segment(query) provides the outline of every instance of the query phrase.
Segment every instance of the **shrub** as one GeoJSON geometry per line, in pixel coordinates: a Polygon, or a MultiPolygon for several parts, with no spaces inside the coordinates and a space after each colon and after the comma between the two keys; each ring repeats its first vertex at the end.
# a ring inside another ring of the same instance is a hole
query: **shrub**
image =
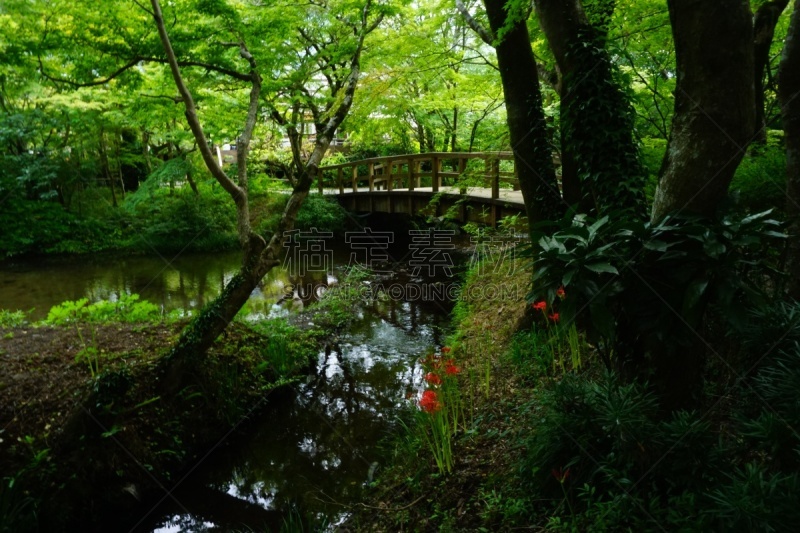
{"type": "Polygon", "coordinates": [[[758,212],[776,207],[781,213],[785,205],[786,189],[786,154],[780,138],[771,134],[766,145],[753,150],[742,160],[737,169],[729,189],[738,195],[743,209],[750,212],[758,212]]]}
{"type": "Polygon", "coordinates": [[[720,485],[721,472],[730,471],[731,451],[722,446],[709,421],[697,411],[678,411],[666,419],[658,418],[658,403],[642,384],[622,384],[612,373],[593,381],[585,376],[569,374],[533,400],[541,406],[532,419],[533,429],[527,443],[527,455],[521,470],[523,482],[529,487],[532,501],[552,499],[555,511],[549,526],[556,529],[601,530],[651,529],[654,522],[669,530],[686,528],[701,530],[714,518],[713,514],[700,511],[711,488],[720,485]]]}
{"type": "Polygon", "coordinates": [[[347,213],[338,203],[335,199],[316,194],[312,194],[307,197],[298,213],[294,228],[305,231],[312,228],[316,228],[322,231],[332,231],[335,233],[341,233],[347,228],[347,213]]]}
{"type": "Polygon", "coordinates": [[[745,327],[748,308],[767,302],[767,296],[762,288],[774,247],[774,241],[785,237],[778,222],[769,217],[769,211],[744,217],[727,212],[711,220],[692,215],[668,216],[657,224],[631,222],[610,215],[593,221],[584,215],[569,214],[554,232],[539,230],[533,235],[537,244],[533,250],[534,289],[529,296],[530,302],[544,300],[551,309],[558,290],[563,287],[569,296],[557,304],[562,321],[576,321],[586,328],[589,340],[600,348],[607,366],[611,367],[611,354],[615,354],[617,368],[649,351],[670,347],[674,350],[686,349],[680,341],[695,338],[686,329],[696,329],[709,305],[714,305],[728,323],[737,328],[745,327]]]}

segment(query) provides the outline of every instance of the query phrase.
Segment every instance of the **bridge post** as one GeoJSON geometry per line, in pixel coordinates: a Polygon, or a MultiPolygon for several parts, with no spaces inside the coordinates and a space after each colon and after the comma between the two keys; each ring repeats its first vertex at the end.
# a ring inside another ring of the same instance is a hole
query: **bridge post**
{"type": "Polygon", "coordinates": [[[324,194],[323,185],[323,181],[324,173],[321,169],[317,169],[317,173],[318,189],[320,195],[324,194]]]}
{"type": "Polygon", "coordinates": [[[357,193],[358,191],[358,166],[359,165],[355,164],[352,167],[352,187],[353,193],[357,193]]]}
{"type": "MultiPolygon", "coordinates": [[[[467,165],[467,159],[461,156],[458,160],[458,177],[455,179],[459,182],[461,181],[461,176],[465,173],[467,165]]],[[[465,186],[464,186],[459,183],[459,193],[462,194],[466,194],[467,190],[465,186]]],[[[462,218],[463,221],[463,215],[462,218]]]]}
{"type": "Polygon", "coordinates": [[[499,186],[500,168],[500,164],[499,159],[487,159],[486,161],[488,168],[489,166],[488,172],[491,179],[491,195],[492,199],[499,199],[499,186]]]}
{"type": "Polygon", "coordinates": [[[343,194],[344,193],[343,182],[343,170],[340,166],[337,170],[337,182],[339,190],[339,194],[343,194]]]}
{"type": "Polygon", "coordinates": [[[392,172],[393,172],[393,161],[390,159],[386,161],[387,191],[390,192],[394,189],[394,180],[392,172]]]}
{"type": "Polygon", "coordinates": [[[434,155],[432,158],[432,190],[435,194],[439,191],[440,185],[440,177],[439,173],[441,169],[441,161],[438,156],[434,155]]]}
{"type": "Polygon", "coordinates": [[[415,187],[415,174],[414,170],[415,162],[413,158],[409,157],[407,162],[408,166],[408,191],[414,191],[415,187]]]}
{"type": "Polygon", "coordinates": [[[372,192],[374,191],[374,179],[375,173],[374,162],[369,162],[368,165],[368,175],[369,187],[369,191],[372,192]]]}

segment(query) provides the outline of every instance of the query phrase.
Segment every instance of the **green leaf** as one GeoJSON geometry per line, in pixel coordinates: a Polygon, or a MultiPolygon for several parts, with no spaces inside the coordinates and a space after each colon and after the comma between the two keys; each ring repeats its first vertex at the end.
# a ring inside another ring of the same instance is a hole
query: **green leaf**
{"type": "Polygon", "coordinates": [[[702,296],[705,292],[709,284],[709,279],[700,279],[692,282],[687,288],[685,292],[684,303],[684,311],[687,311],[696,307],[702,296]]]}
{"type": "Polygon", "coordinates": [[[644,248],[650,250],[660,252],[666,252],[669,246],[665,241],[655,240],[649,240],[644,243],[644,248]]]}
{"type": "Polygon", "coordinates": [[[716,258],[725,253],[727,249],[725,245],[717,241],[708,241],[704,243],[704,248],[705,252],[709,257],[716,258]]]}
{"type": "Polygon", "coordinates": [[[618,271],[615,267],[610,264],[606,262],[601,262],[599,263],[595,263],[584,265],[589,270],[598,273],[609,273],[619,275],[618,271]]]}

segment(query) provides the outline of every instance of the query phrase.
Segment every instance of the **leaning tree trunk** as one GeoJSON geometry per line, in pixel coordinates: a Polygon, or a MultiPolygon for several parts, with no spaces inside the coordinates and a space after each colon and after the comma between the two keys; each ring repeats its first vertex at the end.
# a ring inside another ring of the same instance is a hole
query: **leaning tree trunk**
{"type": "Polygon", "coordinates": [[[629,216],[644,218],[646,211],[644,192],[644,172],[639,159],[637,143],[634,134],[634,113],[626,95],[614,79],[614,70],[610,55],[605,48],[606,33],[615,2],[610,1],[598,2],[591,20],[587,17],[580,0],[535,0],[536,12],[562,75],[560,111],[561,120],[562,180],[565,200],[571,205],[578,205],[581,211],[602,214],[621,209],[628,210],[629,216]]]}
{"type": "Polygon", "coordinates": [[[694,0],[669,0],[668,5],[676,51],[677,79],[672,129],[651,214],[652,221],[658,221],[669,213],[679,211],[711,216],[723,198],[754,131],[754,100],[752,19],[748,3],[744,0],[719,0],[698,2],[694,0]]]}
{"type": "Polygon", "coordinates": [[[767,139],[766,131],[765,102],[765,88],[764,78],[769,68],[769,54],[773,39],[776,26],[781,15],[790,0],[774,0],[761,5],[754,16],[754,61],[755,103],[755,129],[753,141],[763,144],[767,139]]]}
{"type": "MultiPolygon", "coordinates": [[[[495,45],[506,105],[508,129],[521,191],[530,225],[543,220],[555,220],[562,216],[564,208],[558,186],[552,159],[552,148],[548,139],[547,127],[542,105],[542,98],[538,82],[538,73],[525,20],[517,20],[495,45]]],[[[506,24],[507,14],[504,0],[484,0],[491,30],[496,36],[506,24]]]]}
{"type": "Polygon", "coordinates": [[[193,98],[184,81],[166,29],[159,0],[151,0],[153,15],[172,75],[184,104],[186,118],[205,163],[211,173],[231,197],[237,207],[237,226],[244,259],[240,270],[212,303],[206,306],[184,331],[166,359],[166,378],[163,385],[168,392],[177,390],[183,383],[195,360],[203,355],[238,313],[265,274],[279,263],[286,236],[293,227],[298,212],[318,171],[319,165],[337,130],[349,112],[360,73],[360,59],[366,36],[374,30],[383,18],[380,13],[372,23],[367,20],[370,2],[364,7],[357,36],[357,42],[349,61],[349,69],[340,87],[342,91],[324,122],[316,124],[317,136],[312,154],[304,162],[300,156],[299,134],[293,125],[288,123],[273,109],[273,117],[287,129],[292,145],[294,164],[298,172],[293,185],[293,190],[275,232],[268,243],[251,228],[249,212],[247,158],[254,128],[259,115],[261,80],[255,60],[243,42],[239,44],[241,57],[247,61],[250,67],[249,73],[232,72],[235,78],[251,83],[247,115],[244,127],[237,143],[237,172],[236,181],[226,174],[215,158],[199,120],[193,98]]]}
{"type": "Polygon", "coordinates": [[[778,93],[781,104],[782,119],[785,136],[787,163],[787,202],[786,207],[790,222],[789,231],[789,248],[787,258],[787,268],[789,275],[788,293],[797,300],[800,300],[800,1],[796,0],[791,18],[789,31],[786,38],[779,70],[778,93]]]}

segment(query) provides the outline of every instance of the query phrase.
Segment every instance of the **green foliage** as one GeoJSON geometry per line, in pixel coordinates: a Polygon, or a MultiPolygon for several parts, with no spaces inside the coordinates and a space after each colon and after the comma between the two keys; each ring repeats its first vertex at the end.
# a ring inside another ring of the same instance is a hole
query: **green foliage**
{"type": "Polygon", "coordinates": [[[89,300],[85,298],[74,301],[67,301],[53,307],[44,321],[45,324],[60,326],[74,324],[78,322],[100,323],[119,322],[137,323],[142,322],[152,322],[160,320],[164,317],[160,307],[148,301],[140,301],[140,296],[136,294],[128,294],[124,293],[115,301],[103,300],[89,304],[89,300]]]}
{"type": "Polygon", "coordinates": [[[764,276],[769,273],[770,252],[774,242],[784,238],[780,224],[765,212],[745,217],[724,213],[714,221],[692,216],[668,216],[656,224],[627,221],[620,216],[615,223],[607,216],[594,221],[582,215],[568,215],[553,234],[537,232],[534,253],[534,289],[530,296],[531,301],[543,300],[560,313],[563,320],[585,326],[591,342],[598,343],[605,353],[606,364],[610,365],[610,354],[615,353],[619,364],[654,346],[667,344],[673,349],[681,349],[681,340],[693,338],[688,330],[696,328],[708,305],[714,305],[726,321],[736,328],[744,327],[746,320],[745,300],[751,305],[766,301],[767,296],[761,288],[764,276]],[[556,304],[556,291],[563,286],[568,296],[556,304]]]}
{"type": "MultiPolygon", "coordinates": [[[[126,233],[129,246],[149,251],[153,249],[182,250],[216,250],[234,247],[238,242],[235,229],[235,210],[227,194],[220,187],[203,187],[200,194],[195,194],[187,187],[183,187],[177,192],[161,185],[156,176],[150,176],[144,186],[128,197],[123,207],[126,217],[124,221],[128,226],[126,233]]],[[[173,166],[163,165],[169,169],[173,166]]]]}
{"type": "Polygon", "coordinates": [[[120,234],[106,221],[80,217],[67,211],[60,204],[50,201],[37,201],[17,199],[11,196],[0,211],[0,225],[5,229],[0,235],[0,254],[8,257],[26,253],[84,253],[104,249],[111,245],[115,235],[120,234]]]}
{"type": "MultiPolygon", "coordinates": [[[[735,373],[754,372],[733,385],[743,393],[721,412],[675,411],[666,416],[645,383],[623,384],[616,375],[568,374],[536,391],[524,413],[529,417],[525,459],[519,463],[519,478],[530,493],[525,512],[541,514],[541,503],[550,499],[553,510],[547,528],[558,530],[648,530],[658,526],[667,530],[785,531],[800,519],[795,496],[800,484],[796,471],[800,463],[800,438],[793,429],[800,423],[800,400],[795,393],[800,385],[799,305],[773,302],[750,313],[749,323],[763,322],[740,331],[741,346],[751,353],[750,358],[731,359],[735,373]]],[[[535,334],[520,334],[511,349],[512,360],[526,360],[537,347],[535,334]]],[[[705,399],[717,405],[717,397],[705,399]]]]}
{"type": "Polygon", "coordinates": [[[757,212],[769,209],[777,209],[780,213],[785,209],[786,197],[786,153],[780,136],[772,134],[768,136],[767,145],[754,147],[743,159],[737,169],[729,189],[738,196],[743,209],[752,212],[757,212]]]}
{"type": "Polygon", "coordinates": [[[259,356],[258,370],[263,371],[269,370],[276,372],[278,376],[289,376],[301,368],[304,368],[317,353],[316,344],[310,334],[303,332],[291,324],[284,318],[275,318],[267,320],[258,321],[248,324],[252,329],[264,337],[263,342],[259,343],[259,356]]]}
{"type": "Polygon", "coordinates": [[[24,325],[27,321],[27,316],[25,312],[19,310],[15,311],[0,309],[0,328],[15,328],[24,325]]]}
{"type": "Polygon", "coordinates": [[[760,465],[749,463],[742,468],[738,468],[727,475],[727,480],[718,488],[711,493],[712,506],[705,512],[714,518],[717,528],[732,531],[788,531],[794,529],[800,519],[800,509],[797,505],[797,495],[800,490],[800,478],[797,473],[787,474],[765,472],[760,465]]]}
{"type": "Polygon", "coordinates": [[[647,205],[651,205],[654,197],[658,182],[658,178],[667,146],[667,139],[653,138],[646,138],[641,140],[640,151],[641,159],[646,175],[645,186],[645,194],[647,205]]]}
{"type": "Polygon", "coordinates": [[[697,509],[693,508],[719,479],[721,466],[726,456],[726,450],[720,447],[708,421],[698,413],[681,411],[666,419],[659,419],[656,398],[638,384],[623,385],[611,374],[597,380],[569,374],[533,401],[541,404],[541,410],[536,413],[536,426],[526,446],[528,454],[520,472],[533,492],[532,499],[550,497],[563,506],[551,520],[550,528],[569,530],[599,527],[603,530],[650,529],[654,521],[667,529],[686,527],[702,529],[710,517],[701,518],[697,509]]]}
{"type": "Polygon", "coordinates": [[[35,508],[35,500],[26,494],[19,486],[15,486],[14,479],[3,478],[0,484],[0,533],[15,533],[21,531],[33,531],[37,527],[36,523],[35,508]]]}
{"type": "Polygon", "coordinates": [[[314,323],[325,329],[339,329],[351,321],[353,317],[352,311],[355,304],[363,302],[370,295],[369,291],[365,291],[363,282],[370,277],[369,271],[356,265],[348,268],[340,283],[327,289],[313,308],[314,323]]]}
{"type": "Polygon", "coordinates": [[[330,198],[320,195],[310,195],[305,200],[298,213],[294,228],[301,230],[307,230],[315,227],[321,231],[332,231],[335,233],[341,233],[346,229],[348,221],[348,214],[338,203],[335,199],[330,198]]]}

